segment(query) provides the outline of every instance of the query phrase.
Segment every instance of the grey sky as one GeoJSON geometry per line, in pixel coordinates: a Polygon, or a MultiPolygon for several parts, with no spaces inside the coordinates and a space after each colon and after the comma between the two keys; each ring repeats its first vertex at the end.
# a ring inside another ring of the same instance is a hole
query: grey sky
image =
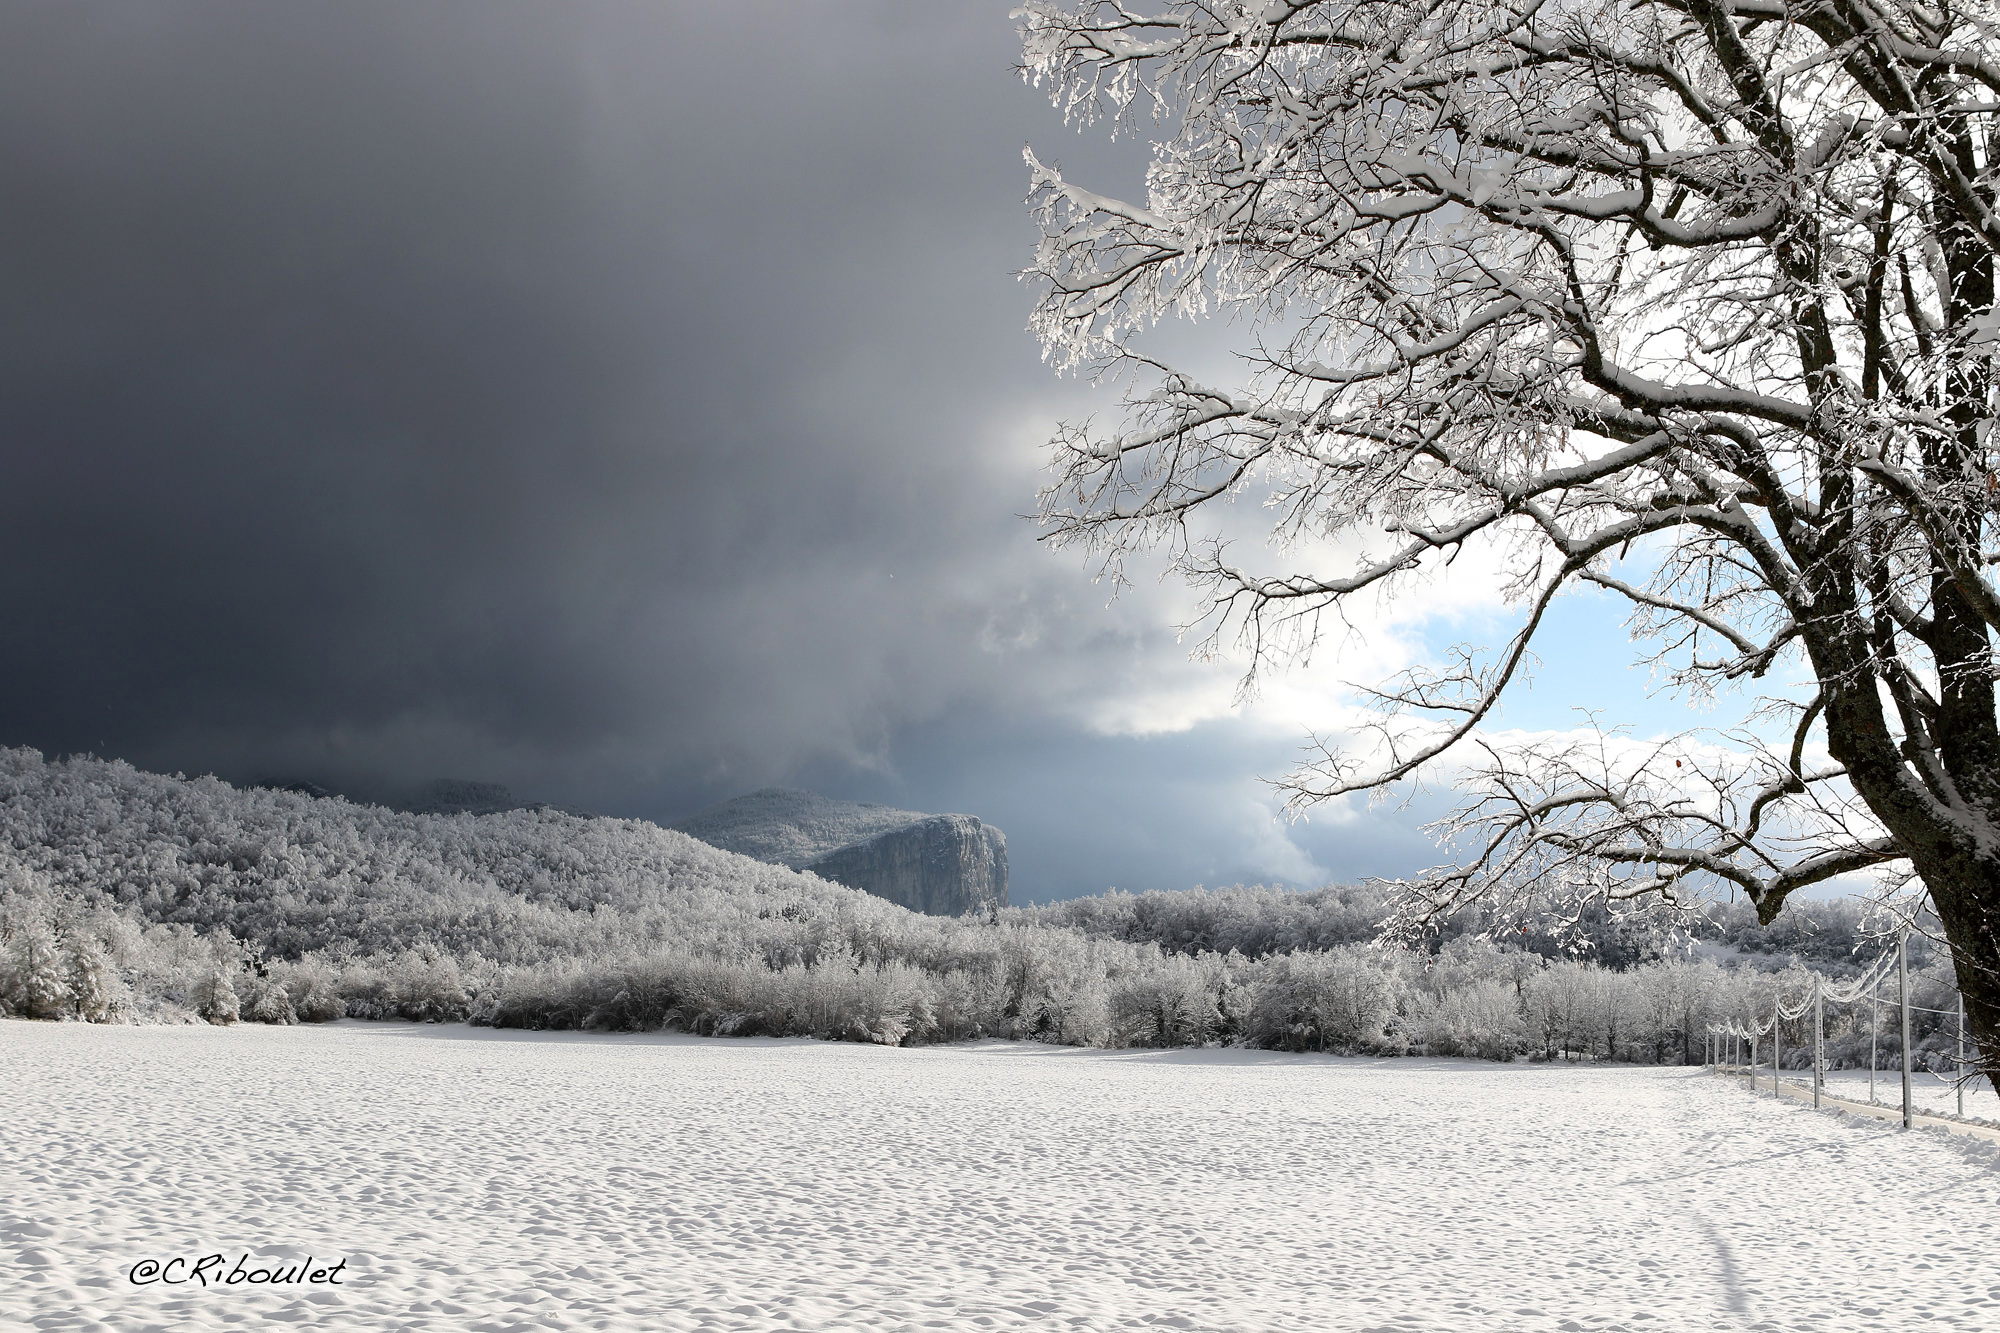
{"type": "Polygon", "coordinates": [[[660,819],[771,782],[988,818],[1010,833],[1017,899],[1256,878],[1306,880],[1413,869],[1427,857],[1412,814],[1392,809],[1283,828],[1256,779],[1292,760],[1299,729],[1228,714],[1233,664],[1193,665],[1171,631],[1182,595],[1146,584],[1111,608],[1076,557],[1042,550],[1025,520],[1054,422],[1116,405],[1114,395],[1050,376],[1027,332],[1024,140],[1107,189],[1138,179],[1134,147],[1075,137],[1017,76],[1008,4],[644,2],[21,0],[0,17],[1,438],[7,486],[0,488],[0,742],[112,754],[149,768],[314,779],[362,791],[441,774],[506,782],[524,795],[660,819]]]}

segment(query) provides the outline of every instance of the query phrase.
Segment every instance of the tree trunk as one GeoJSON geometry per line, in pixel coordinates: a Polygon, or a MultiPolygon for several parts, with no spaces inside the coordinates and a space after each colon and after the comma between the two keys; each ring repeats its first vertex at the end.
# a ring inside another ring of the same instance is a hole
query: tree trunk
{"type": "Polygon", "coordinates": [[[1914,857],[1950,945],[1959,992],[1963,999],[1968,1031],[1977,1049],[1980,1066],[1996,1090],[2000,1091],[2000,1017],[2000,859],[1966,856],[1933,867],[1914,857]]]}

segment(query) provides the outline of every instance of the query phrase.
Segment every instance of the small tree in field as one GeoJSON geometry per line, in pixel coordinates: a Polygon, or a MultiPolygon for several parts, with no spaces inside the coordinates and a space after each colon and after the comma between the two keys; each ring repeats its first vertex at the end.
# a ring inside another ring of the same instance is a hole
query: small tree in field
{"type": "Polygon", "coordinates": [[[1034,324],[1057,365],[1132,371],[1129,419],[1118,434],[1066,427],[1042,510],[1053,536],[1119,558],[1163,546],[1206,592],[1212,634],[1241,633],[1254,665],[1304,649],[1357,598],[1406,591],[1469,548],[1482,547],[1523,609],[1519,631],[1495,653],[1467,649],[1379,688],[1380,732],[1362,752],[1326,749],[1287,781],[1295,809],[1457,764],[1469,799],[1445,829],[1453,860],[1406,887],[1410,924],[1483,901],[1505,913],[1731,886],[1769,923],[1796,890],[1858,870],[1910,876],[1936,907],[1980,1047],[2000,1051],[2000,731],[1995,705],[2000,440],[1993,439],[1994,257],[2000,247],[2000,23],[1991,7],[1884,0],[1130,0],[1021,8],[1027,69],[1072,117],[1161,123],[1144,202],[1104,198],[1030,157],[1042,293],[1034,324]],[[1504,743],[1481,729],[1530,656],[1553,598],[1583,585],[1624,597],[1650,660],[1683,692],[1731,703],[1744,681],[1804,679],[1744,705],[1739,727],[1647,748],[1601,734],[1504,743]],[[1143,355],[1133,338],[1164,315],[1236,312],[1254,333],[1243,383],[1217,386],[1143,355]],[[1267,502],[1275,549],[1316,552],[1309,567],[1241,563],[1204,514],[1253,489],[1267,502]]]}
{"type": "Polygon", "coordinates": [[[217,965],[197,983],[192,997],[196,1013],[207,1022],[217,1025],[228,1025],[236,1023],[240,1016],[239,998],[229,974],[217,965]]]}
{"type": "Polygon", "coordinates": [[[78,1017],[93,1024],[119,1021],[127,999],[126,987],[116,968],[98,940],[87,935],[79,935],[71,940],[69,949],[70,987],[78,1017]]]}
{"type": "Polygon", "coordinates": [[[72,994],[61,944],[54,930],[39,916],[29,916],[18,923],[7,948],[8,1003],[29,1019],[59,1019],[68,1007],[72,994]]]}

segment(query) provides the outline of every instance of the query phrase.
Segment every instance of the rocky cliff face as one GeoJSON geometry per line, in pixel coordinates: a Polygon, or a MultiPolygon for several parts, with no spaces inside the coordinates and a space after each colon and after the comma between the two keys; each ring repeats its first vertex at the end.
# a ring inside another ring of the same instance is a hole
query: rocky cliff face
{"type": "Polygon", "coordinates": [[[913,825],[880,834],[822,856],[805,867],[809,872],[871,893],[923,913],[944,916],[987,911],[1007,904],[1007,864],[1004,834],[974,817],[954,814],[928,817],[913,825]]]}
{"type": "Polygon", "coordinates": [[[1004,834],[970,815],[927,815],[879,805],[834,801],[802,790],[768,789],[733,799],[675,823],[673,827],[723,849],[804,870],[928,914],[952,916],[1008,904],[1008,876],[1004,834]]]}

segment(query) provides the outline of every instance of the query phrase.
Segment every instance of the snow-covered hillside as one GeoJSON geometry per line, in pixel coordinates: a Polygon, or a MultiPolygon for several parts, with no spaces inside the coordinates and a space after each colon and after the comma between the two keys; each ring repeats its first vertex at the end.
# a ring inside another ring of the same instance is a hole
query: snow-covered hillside
{"type": "Polygon", "coordinates": [[[525,809],[484,815],[414,814],[332,798],[143,772],[121,762],[82,757],[50,762],[31,749],[0,749],[0,872],[26,870],[68,899],[134,908],[146,921],[225,930],[269,955],[287,957],[327,947],[382,954],[425,945],[505,963],[524,963],[633,946],[700,939],[760,920],[859,913],[874,918],[911,915],[852,889],[723,850],[650,823],[525,809]]]}

